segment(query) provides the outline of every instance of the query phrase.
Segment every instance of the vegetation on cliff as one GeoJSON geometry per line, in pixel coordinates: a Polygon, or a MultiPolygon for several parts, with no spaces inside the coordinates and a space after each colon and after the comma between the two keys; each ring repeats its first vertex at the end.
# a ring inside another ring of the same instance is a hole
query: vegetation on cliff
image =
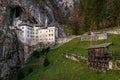
{"type": "Polygon", "coordinates": [[[60,20],[59,22],[63,23],[67,25],[71,25],[73,26],[72,28],[74,31],[73,35],[74,34],[79,34],[83,33],[87,31],[94,31],[100,29],[102,29],[110,27],[115,27],[120,25],[120,0],[80,0],[79,6],[78,4],[74,11],[71,15],[67,15],[65,19],[64,17],[64,20],[66,19],[66,21],[60,20]],[[69,20],[67,19],[72,18],[69,20]]]}

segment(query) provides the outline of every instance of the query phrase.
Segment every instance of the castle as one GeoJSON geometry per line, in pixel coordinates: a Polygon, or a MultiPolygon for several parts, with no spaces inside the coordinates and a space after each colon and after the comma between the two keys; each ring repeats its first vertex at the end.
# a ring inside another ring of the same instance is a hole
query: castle
{"type": "Polygon", "coordinates": [[[16,30],[18,39],[23,43],[29,45],[30,46],[35,45],[39,43],[44,44],[47,46],[48,45],[50,45],[56,42],[56,40],[58,37],[58,28],[54,26],[41,27],[37,25],[33,25],[25,23],[20,20],[16,19],[14,23],[14,26],[11,27],[11,29],[15,29],[16,30]]]}

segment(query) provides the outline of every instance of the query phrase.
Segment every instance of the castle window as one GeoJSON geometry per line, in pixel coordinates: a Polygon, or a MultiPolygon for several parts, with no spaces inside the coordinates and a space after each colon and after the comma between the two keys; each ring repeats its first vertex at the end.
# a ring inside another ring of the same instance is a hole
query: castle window
{"type": "Polygon", "coordinates": [[[53,36],[53,34],[50,35],[53,36]]]}

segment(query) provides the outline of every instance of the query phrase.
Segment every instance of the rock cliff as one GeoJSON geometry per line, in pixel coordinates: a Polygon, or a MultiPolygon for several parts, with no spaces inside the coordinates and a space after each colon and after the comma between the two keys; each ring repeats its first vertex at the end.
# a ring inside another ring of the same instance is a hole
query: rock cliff
{"type": "MultiPolygon", "coordinates": [[[[13,26],[13,23],[15,18],[19,18],[22,20],[31,24],[38,24],[42,26],[44,26],[46,17],[48,20],[48,25],[53,26],[53,25],[58,26],[58,22],[64,22],[66,18],[67,20],[68,18],[68,13],[69,15],[73,12],[70,11],[74,10],[75,6],[74,5],[76,4],[77,0],[0,0],[0,73],[1,79],[7,80],[11,80],[10,79],[16,70],[20,68],[27,60],[34,49],[38,48],[36,44],[36,46],[28,46],[24,44],[23,44],[19,41],[17,37],[16,32],[15,30],[11,30],[10,27],[11,26],[13,26]]],[[[63,35],[62,33],[61,35],[63,35]]]]}

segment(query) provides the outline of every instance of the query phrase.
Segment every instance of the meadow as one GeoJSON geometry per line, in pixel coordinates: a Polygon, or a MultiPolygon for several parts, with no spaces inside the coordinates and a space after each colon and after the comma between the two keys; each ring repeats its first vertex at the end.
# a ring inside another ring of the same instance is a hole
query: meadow
{"type": "MultiPolygon", "coordinates": [[[[64,44],[64,45],[59,47],[55,49],[50,50],[46,55],[47,58],[50,63],[48,66],[38,65],[40,64],[26,66],[26,67],[19,70],[16,74],[12,80],[18,80],[18,77],[21,77],[18,74],[22,73],[24,77],[22,80],[120,80],[120,71],[118,70],[110,70],[104,73],[105,72],[101,72],[90,70],[88,69],[87,64],[82,63],[80,62],[76,62],[69,59],[65,58],[63,54],[66,53],[75,54],[79,56],[79,55],[87,57],[87,50],[91,43],[93,45],[103,43],[112,42],[113,44],[114,45],[110,47],[110,51],[112,51],[114,55],[115,54],[119,55],[120,53],[120,35],[111,35],[107,40],[91,41],[93,42],[85,41],[81,41],[80,38],[76,38],[69,42],[64,44]]],[[[35,61],[37,61],[36,59],[35,61]]],[[[34,62],[33,60],[32,62],[34,62]]]]}

